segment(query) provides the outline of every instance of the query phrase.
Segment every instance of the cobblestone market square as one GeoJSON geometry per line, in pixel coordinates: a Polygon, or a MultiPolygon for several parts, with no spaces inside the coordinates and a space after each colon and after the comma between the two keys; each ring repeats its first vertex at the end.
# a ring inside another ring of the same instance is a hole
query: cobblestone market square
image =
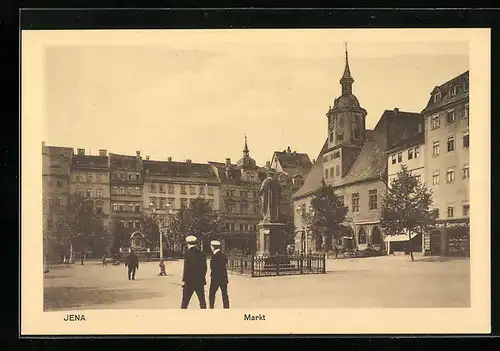
{"type": "MultiPolygon", "coordinates": [[[[407,256],[386,256],[372,258],[327,260],[327,275],[313,275],[252,278],[230,272],[228,289],[232,309],[257,308],[449,308],[470,307],[469,258],[416,257],[412,263],[407,256]]],[[[167,277],[158,276],[158,262],[141,263],[135,281],[128,281],[125,265],[115,266],[110,265],[103,267],[98,261],[87,261],[83,266],[76,264],[69,267],[54,266],[44,278],[44,310],[72,311],[92,309],[179,309],[181,300],[182,260],[167,262],[167,277]]],[[[188,309],[199,309],[197,298],[193,296],[188,309]]],[[[216,297],[216,308],[222,308],[220,293],[216,297]]],[[[208,297],[208,284],[204,289],[208,297]]]]}

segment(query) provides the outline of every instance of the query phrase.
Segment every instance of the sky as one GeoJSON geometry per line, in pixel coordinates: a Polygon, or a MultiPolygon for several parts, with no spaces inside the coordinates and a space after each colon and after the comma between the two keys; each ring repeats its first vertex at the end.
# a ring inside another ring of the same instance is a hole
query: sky
{"type": "MultiPolygon", "coordinates": [[[[342,91],[339,82],[345,66],[345,37],[341,31],[239,31],[164,31],[158,40],[139,40],[137,32],[124,32],[120,39],[104,43],[98,40],[78,40],[78,33],[70,43],[48,45],[44,50],[44,79],[43,140],[49,145],[83,148],[95,156],[101,148],[110,152],[134,155],[137,150],[155,160],[165,160],[169,157],[180,162],[188,158],[194,162],[221,161],[230,158],[234,163],[241,157],[246,132],[251,157],[261,166],[270,160],[274,151],[281,151],[290,146],[292,150],[307,153],[312,160],[316,158],[327,135],[326,111],[342,91]]],[[[410,40],[401,35],[397,39],[387,40],[360,39],[348,41],[349,64],[354,81],[353,92],[367,112],[367,128],[373,129],[384,110],[398,108],[402,111],[419,112],[425,107],[433,88],[469,69],[468,41],[410,40]]]]}

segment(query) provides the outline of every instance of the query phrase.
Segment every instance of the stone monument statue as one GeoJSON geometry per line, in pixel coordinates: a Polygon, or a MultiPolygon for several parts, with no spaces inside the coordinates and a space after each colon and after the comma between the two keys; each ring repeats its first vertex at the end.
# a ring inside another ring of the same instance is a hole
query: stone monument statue
{"type": "MultiPolygon", "coordinates": [[[[258,192],[261,198],[261,212],[263,219],[258,225],[257,241],[257,254],[265,256],[286,255],[286,246],[284,232],[285,223],[279,223],[281,191],[281,185],[275,178],[275,172],[271,169],[269,161],[267,164],[267,178],[263,180],[258,192]]],[[[276,258],[271,257],[272,261],[277,265],[276,258]]]]}
{"type": "Polygon", "coordinates": [[[281,186],[278,181],[274,177],[274,172],[269,169],[267,174],[267,178],[263,180],[260,187],[259,192],[262,202],[261,212],[263,217],[263,222],[274,223],[278,221],[279,217],[279,213],[281,194],[281,186]]]}

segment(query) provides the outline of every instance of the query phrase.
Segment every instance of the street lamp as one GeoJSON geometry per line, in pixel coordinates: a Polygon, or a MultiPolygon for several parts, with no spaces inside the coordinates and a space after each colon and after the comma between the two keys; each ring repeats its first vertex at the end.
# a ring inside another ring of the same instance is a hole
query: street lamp
{"type": "MultiPolygon", "coordinates": [[[[162,233],[163,228],[168,227],[168,220],[159,218],[159,217],[156,212],[156,206],[155,204],[152,200],[149,205],[150,211],[150,216],[151,218],[159,228],[159,247],[160,245],[159,254],[160,260],[163,260],[163,231],[162,233]]],[[[171,204],[167,201],[166,208],[166,214],[169,215],[171,214],[171,204]]]]}

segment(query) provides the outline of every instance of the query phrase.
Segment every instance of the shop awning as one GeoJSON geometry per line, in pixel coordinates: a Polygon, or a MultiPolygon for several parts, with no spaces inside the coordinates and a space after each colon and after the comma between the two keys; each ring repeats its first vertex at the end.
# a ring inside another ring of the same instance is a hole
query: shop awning
{"type": "MultiPolygon", "coordinates": [[[[386,242],[397,242],[408,241],[408,234],[400,234],[398,235],[387,235],[385,239],[386,242]]],[[[417,234],[411,234],[411,238],[413,239],[417,234]]]]}

